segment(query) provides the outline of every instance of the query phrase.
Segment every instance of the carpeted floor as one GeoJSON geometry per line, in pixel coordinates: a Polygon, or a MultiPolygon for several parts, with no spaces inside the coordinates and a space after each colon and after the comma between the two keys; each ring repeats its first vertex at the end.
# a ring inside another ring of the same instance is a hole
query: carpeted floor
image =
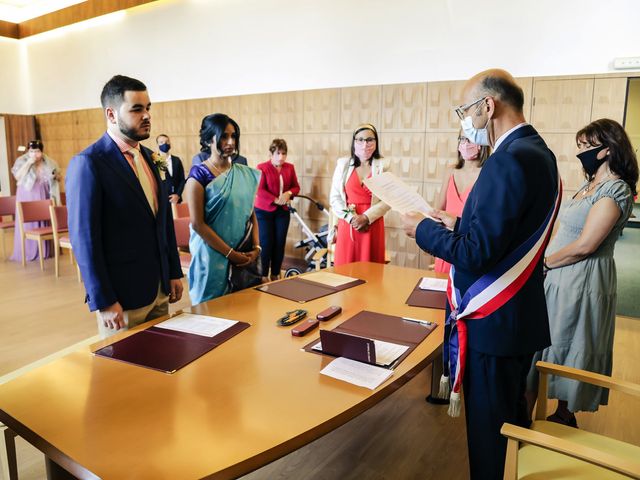
{"type": "MultiPolygon", "coordinates": [[[[615,257],[618,276],[618,285],[617,314],[632,317],[640,318],[640,228],[631,228],[627,227],[618,241],[615,248],[615,257]]],[[[634,212],[637,218],[640,218],[640,206],[636,205],[634,212]]]]}

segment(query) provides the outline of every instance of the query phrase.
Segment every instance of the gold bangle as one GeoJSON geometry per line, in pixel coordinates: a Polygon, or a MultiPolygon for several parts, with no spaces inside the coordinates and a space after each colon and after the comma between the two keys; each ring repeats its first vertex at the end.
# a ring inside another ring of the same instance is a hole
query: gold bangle
{"type": "Polygon", "coordinates": [[[230,248],[230,249],[226,255],[225,254],[225,258],[228,258],[231,253],[232,253],[234,249],[232,248],[230,248]]]}

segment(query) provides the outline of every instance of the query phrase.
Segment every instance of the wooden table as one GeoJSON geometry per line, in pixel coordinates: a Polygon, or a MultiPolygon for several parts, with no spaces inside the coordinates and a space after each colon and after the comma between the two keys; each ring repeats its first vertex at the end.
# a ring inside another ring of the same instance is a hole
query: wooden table
{"type": "MultiPolygon", "coordinates": [[[[338,427],[365,411],[398,389],[432,361],[442,346],[444,311],[407,306],[403,303],[424,271],[380,264],[356,263],[333,268],[335,272],[363,279],[368,283],[304,304],[300,304],[254,290],[246,290],[194,307],[193,312],[250,322],[251,327],[174,374],[170,375],[92,355],[89,350],[80,350],[26,374],[0,387],[0,421],[78,478],[129,479],[173,479],[232,478],[245,474],[293,451],[338,427]],[[277,327],[274,321],[286,311],[302,307],[312,316],[331,305],[342,305],[343,313],[320,328],[332,328],[363,309],[435,321],[441,324],[395,371],[392,377],[374,392],[318,374],[330,358],[300,351],[301,347],[319,335],[317,330],[303,338],[291,337],[289,327],[277,327]]],[[[92,346],[91,351],[130,334],[133,330],[92,346]]]]}

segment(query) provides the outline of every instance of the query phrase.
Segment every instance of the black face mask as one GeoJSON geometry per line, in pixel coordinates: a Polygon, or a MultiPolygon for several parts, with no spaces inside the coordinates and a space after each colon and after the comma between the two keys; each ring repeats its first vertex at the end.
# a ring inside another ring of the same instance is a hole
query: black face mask
{"type": "Polygon", "coordinates": [[[166,143],[159,146],[159,150],[164,153],[166,153],[170,151],[171,145],[167,143],[166,143]]]}
{"type": "Polygon", "coordinates": [[[597,158],[598,153],[607,147],[605,145],[601,145],[588,150],[583,152],[577,155],[577,157],[580,161],[582,165],[584,170],[590,178],[596,173],[598,169],[606,160],[606,155],[601,159],[597,158]]]}

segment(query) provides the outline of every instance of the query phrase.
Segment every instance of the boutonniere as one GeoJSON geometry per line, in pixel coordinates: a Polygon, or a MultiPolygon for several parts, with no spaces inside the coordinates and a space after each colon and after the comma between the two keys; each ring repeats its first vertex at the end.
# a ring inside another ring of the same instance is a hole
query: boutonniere
{"type": "Polygon", "coordinates": [[[152,155],[152,159],[153,163],[158,170],[162,181],[164,181],[166,177],[167,167],[167,162],[164,157],[159,154],[154,152],[152,155]]]}

